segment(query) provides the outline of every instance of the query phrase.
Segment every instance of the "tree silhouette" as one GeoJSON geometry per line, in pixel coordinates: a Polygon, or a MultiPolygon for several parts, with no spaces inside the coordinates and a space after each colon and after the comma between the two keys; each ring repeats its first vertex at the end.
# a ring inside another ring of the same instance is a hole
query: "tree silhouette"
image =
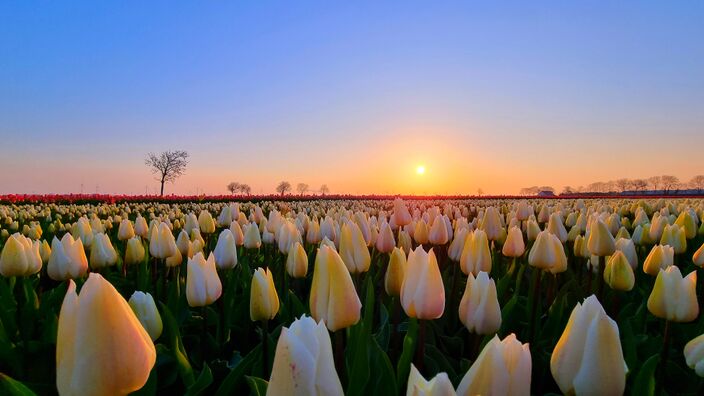
{"type": "Polygon", "coordinates": [[[291,190],[291,184],[287,181],[282,181],[277,185],[276,190],[282,196],[284,196],[287,191],[291,190]]]}
{"type": "Polygon", "coordinates": [[[152,153],[148,153],[144,163],[151,168],[152,173],[157,175],[156,181],[160,181],[160,195],[163,196],[164,192],[164,182],[173,182],[179,177],[184,174],[188,163],[188,158],[189,154],[186,151],[177,150],[173,151],[165,151],[159,154],[152,153]]]}

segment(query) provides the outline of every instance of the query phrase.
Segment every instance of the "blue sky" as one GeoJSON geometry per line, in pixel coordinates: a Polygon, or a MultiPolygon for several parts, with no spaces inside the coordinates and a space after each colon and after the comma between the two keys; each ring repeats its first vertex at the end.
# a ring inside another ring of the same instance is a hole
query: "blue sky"
{"type": "Polygon", "coordinates": [[[222,193],[231,179],[251,184],[256,192],[270,192],[279,180],[329,185],[335,192],[472,192],[511,193],[528,184],[578,185],[600,180],[668,173],[687,179],[704,171],[700,161],[704,138],[704,2],[504,2],[500,3],[358,2],[351,4],[324,2],[86,2],[17,1],[0,3],[0,167],[0,193],[89,191],[141,193],[156,186],[143,164],[144,153],[177,147],[191,152],[190,172],[166,191],[177,193],[222,193]],[[415,165],[425,163],[429,171],[423,179],[412,175],[415,165]]]}

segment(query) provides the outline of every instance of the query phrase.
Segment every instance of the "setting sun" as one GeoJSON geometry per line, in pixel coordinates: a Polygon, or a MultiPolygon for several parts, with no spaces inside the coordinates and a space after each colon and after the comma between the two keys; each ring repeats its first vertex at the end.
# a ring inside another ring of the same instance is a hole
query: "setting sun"
{"type": "Polygon", "coordinates": [[[418,167],[417,165],[416,172],[417,174],[423,176],[425,172],[425,167],[423,165],[419,165],[418,167]]]}

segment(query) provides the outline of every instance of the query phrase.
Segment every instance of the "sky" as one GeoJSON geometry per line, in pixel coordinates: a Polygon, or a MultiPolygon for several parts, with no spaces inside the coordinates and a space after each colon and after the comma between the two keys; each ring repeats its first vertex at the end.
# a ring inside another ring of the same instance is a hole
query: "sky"
{"type": "Polygon", "coordinates": [[[576,186],[624,177],[639,178],[671,173],[684,181],[704,172],[704,1],[640,2],[484,2],[358,1],[353,2],[105,1],[5,1],[0,4],[0,193],[154,193],[160,187],[144,163],[146,153],[178,149],[190,152],[187,174],[165,187],[166,194],[224,194],[230,181],[250,184],[254,193],[270,193],[281,180],[307,183],[313,191],[326,183],[332,193],[474,194],[479,189],[491,194],[511,194],[531,185],[576,186]],[[415,170],[424,165],[423,176],[415,170]]]}

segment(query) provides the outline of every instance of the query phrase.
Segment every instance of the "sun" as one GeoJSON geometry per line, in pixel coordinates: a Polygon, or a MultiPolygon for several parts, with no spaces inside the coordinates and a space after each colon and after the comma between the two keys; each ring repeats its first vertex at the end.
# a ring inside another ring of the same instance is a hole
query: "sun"
{"type": "Polygon", "coordinates": [[[424,174],[426,170],[424,165],[418,165],[416,169],[416,173],[421,176],[424,175],[424,174]]]}

